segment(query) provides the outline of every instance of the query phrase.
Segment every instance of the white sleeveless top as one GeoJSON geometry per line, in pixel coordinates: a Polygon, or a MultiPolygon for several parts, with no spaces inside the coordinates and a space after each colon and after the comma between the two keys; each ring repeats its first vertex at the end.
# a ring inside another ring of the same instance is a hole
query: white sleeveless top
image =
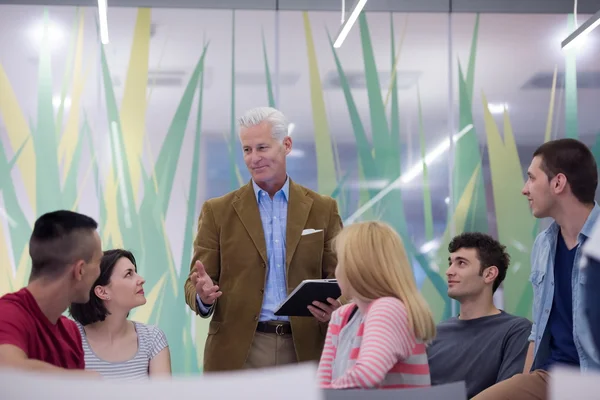
{"type": "Polygon", "coordinates": [[[158,353],[168,346],[167,340],[163,331],[154,325],[147,325],[133,321],[138,339],[138,349],[135,355],[131,359],[121,362],[108,362],[98,357],[94,352],[88,342],[83,326],[77,323],[82,339],[83,348],[85,357],[85,369],[96,371],[101,374],[104,379],[127,380],[134,380],[147,379],[149,374],[149,363],[158,353]]]}

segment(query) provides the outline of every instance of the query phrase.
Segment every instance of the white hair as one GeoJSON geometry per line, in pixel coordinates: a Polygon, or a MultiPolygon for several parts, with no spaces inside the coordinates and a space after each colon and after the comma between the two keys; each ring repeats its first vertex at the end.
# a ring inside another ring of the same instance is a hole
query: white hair
{"type": "Polygon", "coordinates": [[[238,119],[239,128],[249,128],[260,124],[267,121],[272,127],[272,136],[279,141],[282,141],[288,135],[289,123],[284,114],[280,111],[271,107],[257,107],[246,112],[243,116],[238,119]]]}

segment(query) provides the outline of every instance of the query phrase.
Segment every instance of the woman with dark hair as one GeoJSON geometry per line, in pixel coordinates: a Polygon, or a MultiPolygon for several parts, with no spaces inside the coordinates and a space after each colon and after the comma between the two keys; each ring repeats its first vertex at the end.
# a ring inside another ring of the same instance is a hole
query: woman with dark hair
{"type": "Polygon", "coordinates": [[[146,303],[143,287],[145,281],[137,272],[136,262],[132,252],[120,249],[105,251],[100,266],[100,275],[92,287],[89,301],[84,304],[71,304],[69,311],[76,322],[81,335],[85,357],[85,369],[97,371],[106,379],[134,380],[160,375],[171,375],[170,353],[166,336],[158,327],[127,320],[130,310],[146,303]]]}

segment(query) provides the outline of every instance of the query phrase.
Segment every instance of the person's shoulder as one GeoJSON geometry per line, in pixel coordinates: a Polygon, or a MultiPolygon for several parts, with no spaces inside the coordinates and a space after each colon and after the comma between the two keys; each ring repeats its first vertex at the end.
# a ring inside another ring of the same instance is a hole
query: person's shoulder
{"type": "Polygon", "coordinates": [[[204,204],[212,208],[219,207],[225,205],[230,205],[234,199],[238,197],[245,191],[251,189],[248,184],[244,186],[217,197],[210,198],[205,201],[204,204]]]}
{"type": "Polygon", "coordinates": [[[25,317],[27,315],[31,314],[27,305],[27,301],[26,294],[24,291],[26,289],[22,289],[16,292],[8,293],[0,297],[0,318],[13,320],[21,316],[25,317]]]}
{"type": "Polygon", "coordinates": [[[352,303],[347,303],[349,304],[345,304],[333,311],[332,316],[332,320],[340,320],[349,313],[356,307],[356,304],[352,303]]]}
{"type": "Polygon", "coordinates": [[[233,210],[232,206],[236,199],[240,198],[245,192],[253,190],[251,184],[247,184],[237,189],[220,196],[211,198],[205,201],[202,205],[202,213],[211,213],[217,220],[223,215],[233,210]]]}
{"type": "Polygon", "coordinates": [[[75,321],[63,315],[59,319],[59,324],[61,324],[65,331],[67,331],[73,338],[78,339],[81,337],[83,329],[84,328],[75,321]]]}
{"type": "Polygon", "coordinates": [[[165,335],[163,330],[156,325],[142,323],[135,321],[131,321],[134,323],[138,336],[145,336],[151,340],[155,340],[157,338],[164,337],[165,335]]]}
{"type": "Polygon", "coordinates": [[[509,329],[531,329],[532,323],[529,319],[519,316],[503,312],[502,315],[505,322],[509,327],[509,329]]]}
{"type": "Polygon", "coordinates": [[[26,301],[28,296],[30,295],[25,287],[17,291],[8,293],[0,296],[0,304],[22,304],[26,301]]]}
{"type": "Polygon", "coordinates": [[[406,315],[406,308],[403,302],[399,299],[395,297],[387,296],[389,297],[383,297],[373,300],[369,308],[369,314],[382,312],[387,314],[391,313],[396,314],[406,315]]]}
{"type": "Polygon", "coordinates": [[[447,319],[438,323],[436,327],[436,330],[441,330],[452,329],[460,325],[460,320],[456,317],[451,317],[447,319]]]}
{"type": "Polygon", "coordinates": [[[539,233],[535,238],[532,247],[532,256],[535,251],[539,249],[539,247],[550,242],[550,237],[558,232],[558,226],[554,220],[550,225],[539,233]]]}

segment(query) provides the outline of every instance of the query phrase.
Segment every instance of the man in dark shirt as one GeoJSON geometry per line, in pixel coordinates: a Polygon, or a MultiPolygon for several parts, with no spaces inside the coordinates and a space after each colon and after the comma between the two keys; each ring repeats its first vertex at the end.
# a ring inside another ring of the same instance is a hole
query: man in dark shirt
{"type": "Polygon", "coordinates": [[[488,235],[480,233],[463,233],[453,239],[449,245],[449,267],[446,273],[448,281],[448,295],[460,302],[460,315],[438,324],[436,338],[428,349],[428,354],[432,384],[435,385],[465,380],[468,397],[471,398],[487,388],[516,374],[522,372],[527,352],[531,322],[527,319],[511,315],[495,307],[493,300],[493,294],[505,278],[510,258],[501,244],[488,235]]]}

